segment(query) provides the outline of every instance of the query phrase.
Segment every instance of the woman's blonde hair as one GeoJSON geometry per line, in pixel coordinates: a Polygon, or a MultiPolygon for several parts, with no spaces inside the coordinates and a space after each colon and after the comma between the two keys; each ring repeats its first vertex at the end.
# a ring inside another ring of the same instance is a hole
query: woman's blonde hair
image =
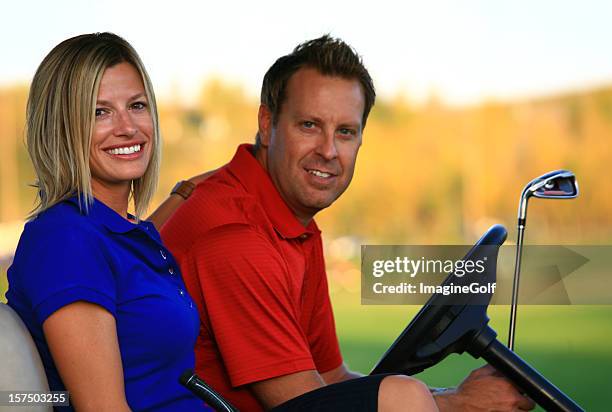
{"type": "Polygon", "coordinates": [[[142,77],[154,128],[151,160],[143,176],[133,181],[131,195],[134,201],[135,213],[138,218],[144,214],[156,188],[160,166],[161,148],[157,108],[151,81],[138,54],[128,42],[113,33],[96,33],[77,36],[66,40],[56,46],[44,59],[38,68],[32,82],[27,103],[27,147],[37,178],[38,197],[36,206],[30,215],[30,219],[52,206],[74,195],[78,195],[80,204],[87,210],[93,201],[89,160],[91,140],[94,128],[96,103],[100,81],[105,70],[125,61],[135,67],[142,77]]]}

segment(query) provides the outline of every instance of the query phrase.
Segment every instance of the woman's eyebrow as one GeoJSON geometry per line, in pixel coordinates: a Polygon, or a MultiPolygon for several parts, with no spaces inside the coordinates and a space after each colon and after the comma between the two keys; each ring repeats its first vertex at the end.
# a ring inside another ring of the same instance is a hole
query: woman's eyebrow
{"type": "MultiPolygon", "coordinates": [[[[142,92],[140,92],[128,98],[128,101],[132,101],[146,96],[146,93],[142,92]]],[[[101,99],[96,100],[96,104],[107,105],[111,105],[113,104],[109,101],[101,99]]]]}

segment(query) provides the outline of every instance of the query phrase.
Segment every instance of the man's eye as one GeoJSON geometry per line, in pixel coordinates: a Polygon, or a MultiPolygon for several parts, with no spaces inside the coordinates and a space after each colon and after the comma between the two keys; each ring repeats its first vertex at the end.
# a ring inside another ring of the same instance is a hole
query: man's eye
{"type": "Polygon", "coordinates": [[[343,135],[351,136],[356,135],[356,131],[352,129],[348,128],[341,128],[340,130],[339,128],[339,133],[343,135]]]}
{"type": "Polygon", "coordinates": [[[302,124],[303,127],[309,129],[310,129],[315,127],[315,123],[311,121],[304,121],[302,124]]]}

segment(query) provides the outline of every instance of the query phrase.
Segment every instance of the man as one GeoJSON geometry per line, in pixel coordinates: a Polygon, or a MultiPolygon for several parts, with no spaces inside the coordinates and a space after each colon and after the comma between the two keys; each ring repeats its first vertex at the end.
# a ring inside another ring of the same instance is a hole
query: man
{"type": "MultiPolygon", "coordinates": [[[[317,212],[331,205],[346,189],[351,181],[367,118],[376,97],[371,78],[355,52],[342,41],[325,36],[300,45],[290,54],[277,60],[264,77],[255,146],[241,145],[231,162],[200,184],[161,229],[164,240],[179,262],[188,288],[200,310],[202,326],[196,349],[196,371],[241,410],[248,411],[271,408],[297,397],[296,402],[312,396],[325,401],[309,405],[327,405],[333,397],[337,409],[354,399],[362,404],[374,398],[372,405],[380,410],[403,410],[410,406],[417,410],[436,410],[435,406],[418,381],[399,377],[360,378],[344,366],[339,349],[328,292],[320,233],[313,218],[317,212]],[[350,383],[328,386],[325,390],[317,389],[338,382],[350,383]]],[[[489,368],[474,371],[458,389],[435,395],[436,406],[444,410],[461,410],[471,406],[501,410],[531,409],[534,404],[520,395],[511,384],[489,368]]],[[[177,204],[190,194],[180,186],[170,202],[177,204]]]]}

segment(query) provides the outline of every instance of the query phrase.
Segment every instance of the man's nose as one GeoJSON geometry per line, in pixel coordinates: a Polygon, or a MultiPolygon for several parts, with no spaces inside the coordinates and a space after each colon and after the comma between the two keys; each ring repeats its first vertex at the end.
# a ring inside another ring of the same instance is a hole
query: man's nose
{"type": "Polygon", "coordinates": [[[317,153],[325,159],[327,160],[331,160],[335,159],[338,155],[336,144],[335,133],[334,131],[327,131],[323,133],[323,134],[319,143],[317,147],[317,153]]]}

